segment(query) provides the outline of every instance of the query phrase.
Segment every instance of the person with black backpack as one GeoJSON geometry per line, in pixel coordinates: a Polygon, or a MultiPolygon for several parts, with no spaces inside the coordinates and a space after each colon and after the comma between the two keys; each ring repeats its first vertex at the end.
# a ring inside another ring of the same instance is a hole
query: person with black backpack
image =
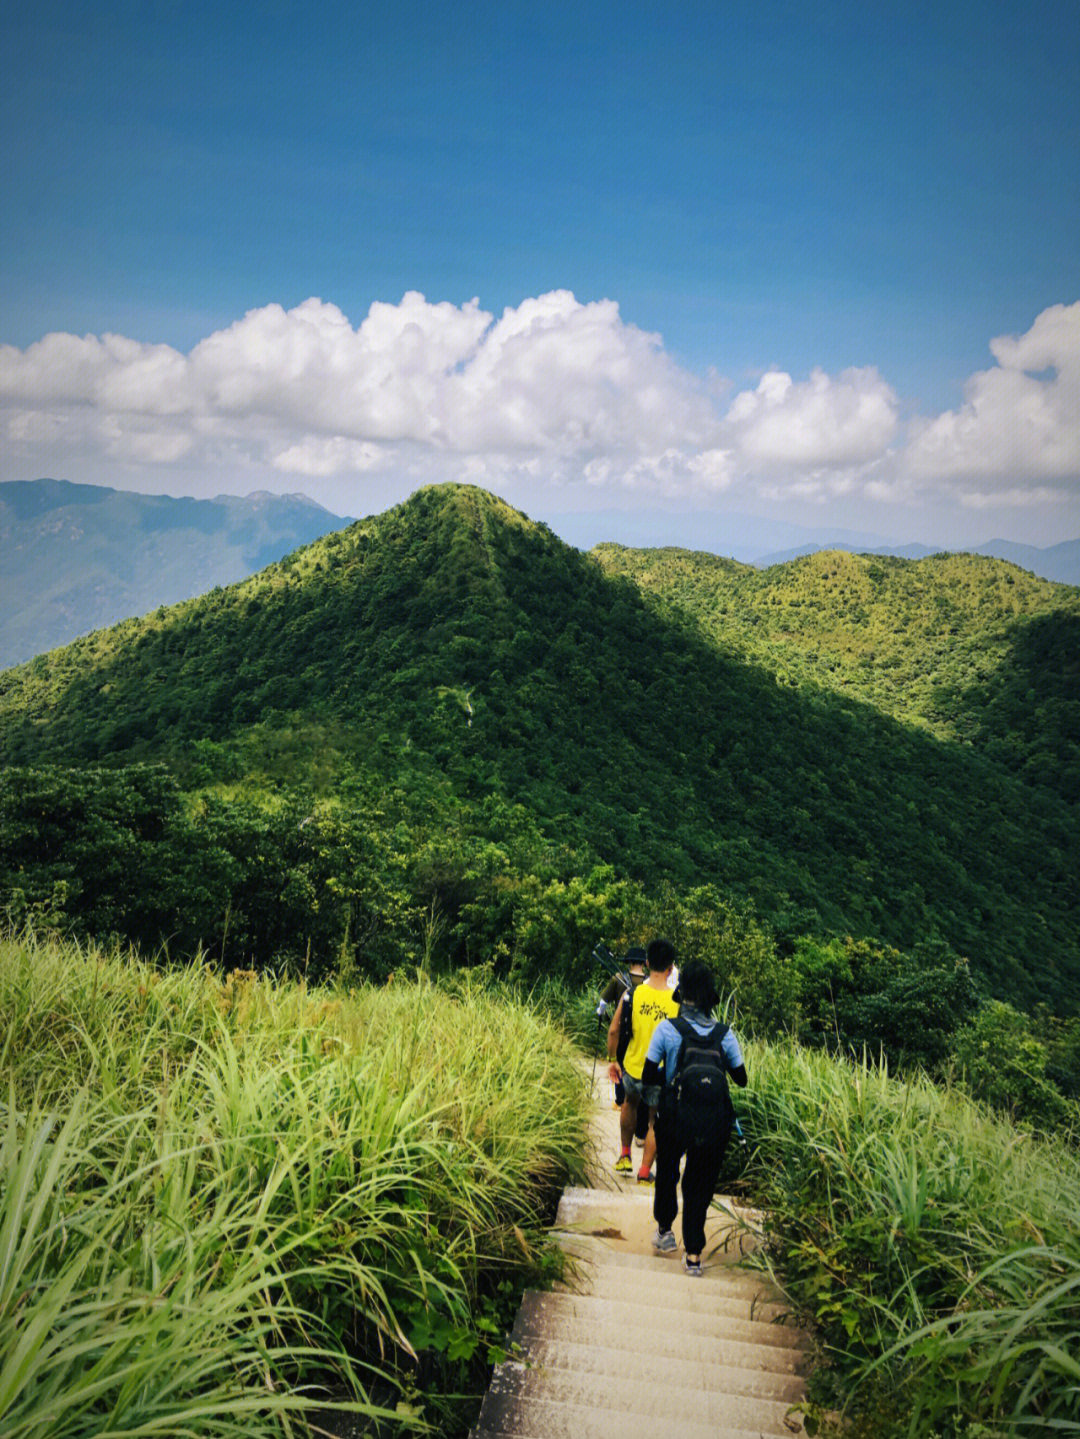
{"type": "Polygon", "coordinates": [[[676,957],[673,945],[667,939],[653,938],[646,950],[647,978],[631,992],[623,994],[608,1032],[609,1076],[613,1083],[621,1078],[624,1094],[620,1117],[620,1152],[615,1164],[616,1172],[630,1174],[632,1170],[631,1148],[640,1111],[645,1108],[648,1118],[641,1162],[637,1175],[638,1183],[653,1183],[652,1162],[654,1149],[653,1122],[661,1091],[660,1083],[642,1086],[641,1074],[650,1040],[657,1025],[664,1019],[678,1014],[678,1004],[667,984],[676,957]],[[629,1041],[620,1064],[616,1057],[623,1017],[628,1010],[630,1020],[629,1041]]]}
{"type": "MultiPolygon", "coordinates": [[[[609,1019],[616,1011],[620,1000],[628,993],[630,997],[646,976],[646,952],[644,948],[635,946],[628,949],[623,961],[625,968],[613,974],[601,996],[597,1013],[599,1020],[609,1019]]],[[[632,1004],[626,1004],[619,1009],[620,1021],[617,1039],[613,1052],[609,1044],[609,1059],[613,1058],[621,1066],[631,1035],[632,1004]]],[[[615,1108],[620,1109],[624,1098],[624,1093],[621,1076],[614,1084],[615,1108]]],[[[644,1127],[639,1127],[642,1140],[645,1132],[644,1127]]]]}
{"type": "Polygon", "coordinates": [[[680,1161],[685,1157],[682,1179],[684,1268],[690,1276],[701,1277],[707,1212],[716,1190],[722,1161],[735,1119],[727,1078],[744,1088],[748,1080],[739,1041],[727,1025],[712,1016],[719,997],[711,970],[701,961],[689,961],[680,972],[678,996],[682,1004],[677,1018],[663,1020],[652,1033],[642,1074],[643,1086],[663,1081],[664,1087],[655,1121],[656,1156],[654,1216],[658,1227],[652,1245],[660,1254],[674,1251],[678,1245],[671,1227],[678,1212],[677,1192],[680,1161]]]}

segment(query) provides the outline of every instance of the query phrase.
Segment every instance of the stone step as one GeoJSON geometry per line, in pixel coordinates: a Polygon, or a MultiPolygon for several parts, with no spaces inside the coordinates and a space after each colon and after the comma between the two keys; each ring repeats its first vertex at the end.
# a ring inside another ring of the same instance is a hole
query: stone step
{"type": "Polygon", "coordinates": [[[709,1282],[700,1282],[684,1273],[679,1259],[673,1266],[658,1258],[649,1270],[646,1281],[639,1270],[624,1269],[616,1264],[605,1266],[600,1274],[577,1274],[559,1287],[556,1292],[586,1294],[624,1304],[628,1312],[665,1306],[685,1313],[718,1313],[770,1322],[789,1312],[786,1304],[778,1300],[750,1276],[718,1266],[710,1274],[709,1282]]]}
{"type": "Polygon", "coordinates": [[[680,1390],[666,1384],[660,1371],[653,1379],[621,1380],[617,1385],[606,1385],[598,1376],[550,1369],[540,1372],[509,1360],[496,1368],[477,1423],[480,1430],[533,1433],[539,1417],[546,1423],[539,1431],[552,1439],[610,1439],[611,1432],[629,1421],[642,1432],[713,1439],[721,1426],[756,1435],[789,1436],[803,1432],[797,1411],[783,1401],[714,1391],[680,1390]]]}
{"type": "MultiPolygon", "coordinates": [[[[649,1252],[656,1227],[652,1212],[652,1191],[619,1193],[603,1190],[570,1189],[564,1192],[556,1217],[555,1232],[605,1240],[612,1251],[649,1252]]],[[[745,1228],[728,1214],[713,1206],[706,1219],[706,1253],[714,1263],[736,1263],[759,1246],[760,1240],[755,1230],[745,1228]]],[[[681,1224],[677,1217],[673,1229],[681,1242],[681,1224]]]]}
{"type": "MultiPolygon", "coordinates": [[[[687,1357],[682,1354],[665,1355],[662,1360],[662,1383],[677,1389],[690,1388],[772,1399],[786,1403],[797,1403],[804,1397],[804,1381],[801,1375],[788,1371],[762,1369],[758,1364],[758,1352],[753,1345],[737,1345],[738,1355],[729,1352],[725,1344],[708,1357],[687,1357]]],[[[527,1337],[514,1357],[537,1369],[563,1369],[594,1376],[601,1380],[604,1393],[616,1382],[640,1379],[652,1356],[651,1347],[636,1343],[612,1349],[592,1342],[570,1343],[560,1335],[552,1338],[527,1337]]]]}
{"type": "MultiPolygon", "coordinates": [[[[590,1281],[596,1292],[603,1292],[609,1275],[614,1272],[651,1276],[638,1282],[649,1285],[653,1276],[682,1275],[682,1248],[661,1254],[651,1248],[640,1252],[620,1246],[613,1246],[606,1240],[594,1236],[563,1233],[558,1236],[560,1247],[573,1259],[573,1268],[567,1279],[568,1286],[576,1288],[590,1281]]],[[[782,1297],[767,1272],[748,1268],[706,1257],[702,1279],[707,1284],[720,1283],[734,1292],[744,1293],[750,1298],[758,1294],[781,1303],[782,1297]]]]}
{"type": "MultiPolygon", "coordinates": [[[[569,1186],[563,1192],[559,1208],[561,1213],[564,1207],[573,1208],[580,1206],[602,1206],[614,1198],[652,1206],[653,1186],[636,1186],[632,1188],[614,1192],[587,1187],[569,1186]]],[[[713,1212],[729,1215],[759,1231],[763,1221],[762,1211],[744,1205],[727,1195],[716,1195],[713,1201],[713,1212]]]]}
{"type": "MultiPolygon", "coordinates": [[[[711,1347],[713,1359],[719,1357],[719,1347],[730,1341],[761,1347],[761,1364],[766,1365],[769,1350],[800,1352],[808,1348],[807,1338],[791,1326],[766,1323],[738,1315],[688,1311],[650,1304],[645,1297],[637,1308],[592,1296],[526,1290],[511,1335],[516,1340],[529,1333],[555,1337],[561,1332],[579,1343],[583,1333],[596,1335],[595,1342],[614,1347],[625,1345],[627,1333],[640,1333],[647,1318],[650,1338],[649,1349],[676,1354],[684,1353],[699,1340],[711,1347]]],[[[697,1282],[687,1278],[688,1287],[697,1282]]]]}
{"type": "MultiPolygon", "coordinates": [[[[558,1241],[570,1260],[564,1282],[568,1289],[604,1295],[610,1285],[635,1284],[649,1290],[654,1283],[663,1285],[675,1278],[680,1285],[685,1279],[682,1248],[661,1254],[651,1246],[639,1254],[630,1249],[610,1249],[603,1239],[593,1239],[578,1235],[561,1236],[558,1241]]],[[[712,1292],[713,1284],[731,1294],[739,1294],[749,1302],[756,1298],[784,1305],[784,1297],[763,1269],[744,1269],[706,1257],[703,1261],[702,1287],[712,1292]]]]}
{"type": "MultiPolygon", "coordinates": [[[[491,1409],[491,1424],[479,1425],[470,1432],[469,1439],[619,1439],[613,1432],[612,1419],[598,1418],[595,1409],[586,1411],[542,1403],[519,1403],[512,1413],[504,1417],[491,1409]]],[[[675,1433],[658,1428],[650,1439],[763,1439],[767,1432],[758,1427],[747,1429],[726,1426],[681,1424],[675,1433]]],[[[618,1417],[621,1430],[633,1435],[632,1416],[623,1415],[618,1417]]],[[[804,1434],[799,1426],[782,1431],[785,1439],[804,1434]]]]}
{"type": "MultiPolygon", "coordinates": [[[[663,1256],[652,1250],[654,1190],[613,1172],[618,1135],[601,1075],[593,1083],[592,1149],[588,1170],[592,1188],[565,1190],[554,1231],[569,1260],[565,1281],[555,1292],[526,1292],[510,1337],[515,1357],[497,1367],[471,1439],[610,1439],[617,1433],[652,1435],[656,1439],[789,1439],[803,1433],[799,1408],[811,1349],[808,1335],[792,1326],[767,1321],[783,1312],[782,1296],[765,1273],[740,1266],[739,1261],[762,1243],[762,1213],[721,1198],[707,1216],[705,1274],[694,1280],[681,1271],[681,1248],[663,1256]]],[[[583,1076],[590,1081],[595,1065],[582,1060],[583,1076]]]]}
{"type": "MultiPolygon", "coordinates": [[[[801,1376],[807,1363],[806,1350],[793,1346],[758,1345],[754,1342],[726,1336],[679,1335],[671,1337],[665,1334],[657,1337],[648,1347],[648,1357],[660,1360],[664,1363],[686,1360],[706,1364],[716,1363],[737,1368],[756,1368],[763,1372],[801,1376]]],[[[569,1345],[610,1349],[627,1349],[627,1329],[625,1324],[598,1326],[587,1320],[565,1317],[556,1326],[546,1327],[542,1318],[524,1319],[515,1327],[511,1339],[526,1352],[533,1343],[565,1343],[569,1345]]],[[[634,1345],[639,1364],[644,1363],[642,1345],[634,1345]]]]}

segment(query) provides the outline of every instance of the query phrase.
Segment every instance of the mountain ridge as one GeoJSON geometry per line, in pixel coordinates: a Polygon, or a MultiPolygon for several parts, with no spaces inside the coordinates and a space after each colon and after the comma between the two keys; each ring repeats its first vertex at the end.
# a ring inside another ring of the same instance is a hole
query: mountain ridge
{"type": "MultiPolygon", "coordinates": [[[[350,522],[302,494],[259,491],[243,496],[220,494],[212,499],[151,495],[64,480],[0,481],[0,670],[71,641],[76,636],[243,579],[293,549],[350,522]]],[[[875,535],[852,531],[810,532],[785,522],[703,513],[694,526],[696,537],[710,540],[707,552],[764,568],[827,549],[915,557],[944,552],[924,545],[890,546],[875,535]],[[807,534],[812,538],[781,551],[765,548],[780,530],[794,539],[807,534]]],[[[611,536],[636,524],[646,529],[650,548],[671,548],[687,517],[606,513],[552,516],[549,528],[576,547],[615,542],[611,536]]],[[[1080,543],[1077,539],[1043,549],[994,540],[964,552],[997,555],[1059,582],[1080,583],[1080,543]]]]}
{"type": "MultiPolygon", "coordinates": [[[[1080,922],[1068,855],[1076,835],[1076,815],[1049,789],[1031,786],[968,746],[937,740],[844,695],[781,684],[765,667],[719,648],[699,626],[658,612],[635,581],[604,568],[493,495],[462,485],[423,489],[400,506],[324,537],[240,584],[96,634],[0,676],[0,756],[9,764],[114,765],[155,758],[183,768],[197,755],[250,744],[278,746],[310,726],[337,727],[362,765],[382,764],[373,792],[419,784],[445,829],[476,827],[484,814],[528,814],[550,842],[652,883],[715,884],[749,900],[774,924],[870,935],[907,947],[935,934],[971,960],[990,985],[1018,994],[1064,993],[1080,973],[1080,922]]],[[[299,752],[291,785],[310,785],[308,762],[299,752]]]]}

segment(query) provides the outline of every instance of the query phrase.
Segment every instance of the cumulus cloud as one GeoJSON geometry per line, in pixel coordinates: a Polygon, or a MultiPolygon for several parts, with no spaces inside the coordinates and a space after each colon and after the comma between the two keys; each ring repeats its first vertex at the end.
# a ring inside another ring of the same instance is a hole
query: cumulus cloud
{"type": "Polygon", "coordinates": [[[398,304],[375,303],[356,327],[337,306],[314,297],[291,309],[268,304],[205,338],[188,353],[119,336],[48,335],[24,349],[0,345],[0,427],[10,459],[48,470],[47,455],[63,453],[69,469],[92,457],[138,469],[199,468],[215,488],[228,488],[240,470],[315,478],[397,476],[556,485],[575,483],[661,496],[706,495],[739,487],[800,500],[857,493],[882,501],[929,485],[949,485],[970,504],[1055,494],[1080,472],[1080,305],[1045,310],[1026,334],[992,341],[996,367],[971,377],[960,409],[902,424],[898,396],[875,367],[797,377],[774,369],[740,392],[715,373],[696,377],[668,356],[659,337],[624,321],[614,301],[580,302],[568,291],[553,291],[493,316],[474,301],[458,306],[408,292],[398,304]]]}
{"type": "Polygon", "coordinates": [[[117,458],[135,463],[168,464],[181,457],[211,462],[241,450],[250,461],[301,475],[359,474],[400,465],[403,453],[413,468],[427,460],[481,477],[483,472],[546,462],[554,478],[579,478],[598,462],[610,483],[640,484],[654,471],[657,483],[715,477],[714,444],[720,419],[708,386],[672,362],[658,338],[624,322],[614,302],[579,303],[570,292],[560,291],[527,300],[496,319],[474,300],[465,305],[434,304],[411,292],[397,305],[375,303],[356,329],[336,306],[313,298],[291,310],[266,305],[200,342],[189,355],[116,336],[49,335],[24,350],[0,346],[0,403],[5,409],[9,442],[22,444],[58,425],[117,458]]]}
{"type": "Polygon", "coordinates": [[[1022,504],[1075,492],[1080,473],[1080,302],[1067,306],[1058,304],[1042,312],[1025,335],[996,337],[989,345],[997,367],[973,374],[966,384],[962,407],[912,424],[901,472],[914,483],[951,482],[967,504],[1022,504]]]}
{"type": "Polygon", "coordinates": [[[896,434],[898,419],[897,397],[875,368],[847,369],[834,378],[816,368],[806,382],[796,383],[789,374],[772,370],[762,377],[756,389],[738,394],[727,413],[727,427],[745,463],[771,470],[847,472],[879,458],[896,434]]]}

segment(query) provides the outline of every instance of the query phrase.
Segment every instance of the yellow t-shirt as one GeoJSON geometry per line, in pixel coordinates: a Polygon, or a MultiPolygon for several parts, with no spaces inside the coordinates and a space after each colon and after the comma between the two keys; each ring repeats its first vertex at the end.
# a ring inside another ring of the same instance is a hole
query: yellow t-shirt
{"type": "Polygon", "coordinates": [[[679,1004],[672,998],[672,991],[666,988],[656,989],[646,981],[640,984],[633,993],[632,1024],[632,1035],[623,1059],[623,1067],[634,1079],[640,1079],[652,1034],[657,1025],[665,1018],[676,1018],[679,1012],[679,1004]]]}

